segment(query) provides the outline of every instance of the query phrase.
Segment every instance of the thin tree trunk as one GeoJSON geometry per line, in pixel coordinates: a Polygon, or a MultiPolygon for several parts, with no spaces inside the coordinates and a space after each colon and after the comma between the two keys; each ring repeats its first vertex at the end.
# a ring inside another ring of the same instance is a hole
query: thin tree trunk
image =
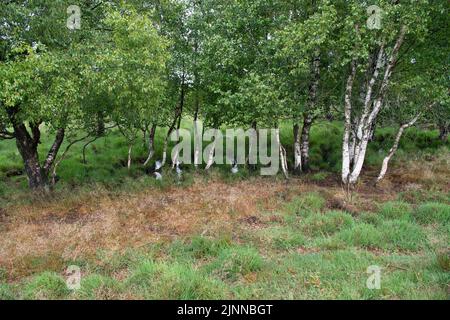
{"type": "Polygon", "coordinates": [[[128,154],[128,158],[127,167],[129,171],[131,169],[132,159],[132,151],[133,145],[131,144],[129,145],[128,154]]]}
{"type": "Polygon", "coordinates": [[[99,139],[101,137],[97,136],[95,137],[86,143],[83,147],[82,152],[83,164],[87,164],[86,157],[86,151],[88,146],[99,139]]]}
{"type": "Polygon", "coordinates": [[[373,90],[380,73],[381,68],[384,66],[384,49],[385,45],[383,42],[379,50],[377,58],[375,67],[373,71],[372,76],[370,80],[367,85],[365,98],[364,101],[364,106],[363,110],[364,110],[359,122],[358,130],[362,130],[365,125],[366,118],[369,114],[372,104],[372,100],[373,90]]]}
{"type": "MultiPolygon", "coordinates": [[[[172,160],[172,168],[175,168],[178,162],[179,154],[180,150],[177,148],[175,151],[175,153],[172,160]]],[[[180,141],[180,135],[181,121],[181,117],[180,115],[178,122],[176,130],[176,135],[177,143],[181,142],[180,141]]],[[[184,94],[183,96],[183,100],[184,102],[184,94]]],[[[183,105],[185,103],[182,103],[182,104],[183,105]]],[[[183,107],[184,106],[180,107],[183,108],[183,107]]]]}
{"type": "Polygon", "coordinates": [[[194,167],[197,169],[200,164],[201,166],[200,157],[201,153],[202,137],[199,126],[198,119],[200,108],[199,95],[197,90],[196,92],[196,98],[195,102],[196,106],[194,116],[194,120],[193,124],[194,128],[194,167]]]}
{"type": "Polygon", "coordinates": [[[148,128],[147,128],[143,130],[143,147],[145,148],[147,144],[147,134],[148,128]]]}
{"type": "Polygon", "coordinates": [[[296,174],[300,174],[302,170],[302,159],[301,146],[301,142],[299,128],[299,124],[295,123],[293,128],[294,134],[294,171],[296,174]]]}
{"type": "Polygon", "coordinates": [[[249,141],[249,147],[248,158],[246,159],[246,163],[248,163],[249,167],[250,170],[255,171],[257,166],[254,160],[256,160],[258,152],[258,136],[257,121],[253,121],[251,127],[254,132],[255,136],[250,136],[249,141]],[[253,157],[253,152],[255,155],[255,157],[253,157]]]}
{"type": "Polygon", "coordinates": [[[49,151],[46,159],[44,163],[43,169],[46,175],[48,175],[51,168],[56,159],[58,153],[64,140],[65,136],[65,130],[63,129],[57,129],[55,140],[51,147],[49,151]]]}
{"type": "Polygon", "coordinates": [[[371,127],[370,129],[369,138],[369,142],[373,142],[375,140],[376,126],[376,122],[374,122],[371,127]]]}
{"type": "Polygon", "coordinates": [[[312,126],[313,120],[312,116],[309,114],[305,114],[304,118],[302,131],[301,138],[301,152],[302,170],[305,172],[309,171],[309,161],[310,139],[310,131],[312,126]]]}
{"type": "Polygon", "coordinates": [[[356,128],[356,124],[354,127],[352,127],[350,138],[349,154],[350,160],[350,167],[351,169],[354,164],[354,162],[356,154],[356,148],[358,137],[357,138],[357,133],[355,132],[356,128]]]}
{"type": "Polygon", "coordinates": [[[205,170],[209,170],[213,164],[214,162],[214,155],[216,147],[217,139],[217,130],[219,129],[214,129],[214,140],[211,147],[209,151],[206,165],[205,170]]]}
{"type": "Polygon", "coordinates": [[[343,141],[343,146],[342,157],[343,155],[342,164],[342,182],[347,185],[349,181],[351,159],[350,158],[350,140],[352,128],[351,116],[352,108],[352,98],[353,86],[356,75],[356,71],[357,65],[356,60],[353,60],[351,64],[351,70],[347,80],[345,95],[345,106],[344,111],[345,121],[343,141]]]}
{"type": "Polygon", "coordinates": [[[173,121],[170,127],[167,135],[165,140],[163,154],[162,166],[164,166],[167,160],[167,154],[168,142],[173,131],[177,128],[179,129],[179,127],[181,123],[181,119],[183,111],[185,96],[185,76],[183,73],[181,87],[180,100],[175,110],[175,116],[173,121]]]}
{"type": "Polygon", "coordinates": [[[403,134],[406,129],[412,126],[416,123],[420,116],[420,114],[408,123],[404,124],[400,127],[393,145],[388,154],[384,159],[380,173],[375,183],[379,183],[382,179],[383,180],[385,176],[388,169],[388,166],[390,161],[395,154],[398,149],[399,143],[403,134]]]}
{"type": "Polygon", "coordinates": [[[280,135],[280,131],[277,127],[276,132],[276,141],[279,147],[280,158],[282,171],[285,176],[286,179],[289,179],[287,161],[286,155],[286,151],[285,149],[281,143],[280,135]]]}
{"type": "Polygon", "coordinates": [[[447,124],[441,124],[439,127],[439,139],[444,143],[448,141],[448,138],[450,130],[450,126],[447,124]]]}
{"type": "Polygon", "coordinates": [[[314,119],[313,115],[314,109],[317,103],[317,98],[320,79],[320,68],[321,62],[320,51],[316,51],[313,60],[311,71],[311,76],[312,78],[309,90],[307,110],[304,114],[304,118],[301,138],[301,156],[302,166],[301,168],[304,172],[309,171],[309,161],[310,139],[310,132],[314,119]]]}
{"type": "MultiPolygon", "coordinates": [[[[172,169],[175,168],[178,162],[179,154],[179,150],[177,147],[174,151],[174,154],[172,160],[172,169]]],[[[180,130],[178,127],[175,132],[176,132],[176,136],[177,142],[178,144],[180,140],[180,136],[179,132],[180,130]]]]}
{"type": "Polygon", "coordinates": [[[154,143],[155,136],[156,132],[157,126],[155,123],[151,128],[149,133],[148,142],[148,156],[145,162],[144,163],[144,167],[145,165],[146,167],[153,157],[155,152],[154,143]]]}
{"type": "Polygon", "coordinates": [[[171,135],[175,129],[178,121],[178,117],[181,117],[181,113],[179,110],[179,108],[177,108],[176,117],[173,122],[171,126],[170,125],[169,130],[165,139],[163,150],[163,153],[162,166],[164,166],[167,160],[167,152],[169,140],[171,135]]]}
{"type": "Polygon", "coordinates": [[[196,169],[201,164],[200,158],[201,152],[202,136],[200,130],[198,120],[199,119],[195,119],[194,122],[194,165],[196,169]]]}
{"type": "Polygon", "coordinates": [[[55,163],[53,167],[52,176],[52,185],[54,186],[56,183],[57,169],[62,161],[64,160],[68,152],[73,145],[82,141],[89,137],[89,135],[71,142],[68,145],[61,156],[55,163]]]}

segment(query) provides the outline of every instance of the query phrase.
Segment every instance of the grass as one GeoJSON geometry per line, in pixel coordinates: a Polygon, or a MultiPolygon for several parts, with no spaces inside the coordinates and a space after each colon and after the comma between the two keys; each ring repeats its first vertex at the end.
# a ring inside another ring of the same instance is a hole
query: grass
{"type": "Polygon", "coordinates": [[[120,291],[120,286],[119,282],[112,278],[105,276],[96,274],[92,274],[83,278],[80,284],[81,286],[79,290],[75,294],[76,298],[85,300],[114,298],[120,291]]]}
{"type": "Polygon", "coordinates": [[[423,247],[426,242],[426,237],[423,231],[418,226],[406,221],[400,220],[394,220],[390,221],[386,221],[377,226],[378,227],[365,223],[360,223],[349,229],[343,231],[336,236],[348,245],[370,249],[397,250],[416,251],[423,248],[423,247]]]}
{"type": "Polygon", "coordinates": [[[66,297],[70,292],[68,288],[64,279],[59,275],[55,273],[49,272],[45,272],[35,277],[29,282],[25,286],[22,293],[22,297],[25,299],[60,299],[66,297]]]}
{"type": "Polygon", "coordinates": [[[434,223],[438,223],[444,225],[448,225],[450,222],[450,205],[443,203],[430,202],[426,203],[420,205],[415,212],[415,217],[419,223],[426,224],[434,223]]]}
{"type": "Polygon", "coordinates": [[[192,265],[175,262],[174,263],[156,262],[146,260],[139,264],[132,272],[130,277],[125,283],[125,290],[139,290],[142,297],[148,299],[181,299],[185,300],[206,299],[216,299],[225,298],[226,294],[225,290],[225,286],[221,281],[211,278],[206,274],[195,269],[192,265]]]}
{"type": "MultiPolygon", "coordinates": [[[[21,173],[20,159],[11,141],[1,141],[0,157],[0,300],[15,299],[441,299],[448,299],[449,269],[450,205],[448,189],[448,147],[434,140],[438,134],[413,129],[407,133],[390,172],[392,185],[380,190],[361,185],[349,201],[340,186],[332,184],[340,165],[341,130],[339,125],[321,123],[313,128],[311,158],[313,172],[306,178],[294,178],[287,182],[278,177],[262,178],[250,170],[241,169],[238,175],[229,175],[229,166],[216,167],[208,174],[185,167],[182,180],[169,170],[164,171],[164,181],[157,181],[138,164],[145,156],[145,146],[137,144],[133,154],[134,164],[130,173],[124,166],[128,147],[116,131],[88,147],[87,165],[81,164],[81,145],[75,147],[59,170],[61,180],[50,200],[37,198],[26,193],[26,180],[21,173]],[[82,270],[81,289],[67,289],[65,268],[77,264],[82,270]],[[381,290],[369,290],[366,285],[368,267],[377,265],[382,269],[381,290]],[[423,167],[414,167],[415,158],[430,157],[423,167]],[[411,161],[403,164],[409,171],[394,165],[401,161],[411,161]]],[[[380,129],[368,152],[367,170],[379,164],[395,133],[394,129],[380,129]]],[[[282,126],[282,136],[286,146],[290,145],[290,126],[282,126]]],[[[157,159],[161,154],[162,130],[157,135],[157,159]]],[[[50,142],[44,138],[42,151],[50,142]]]]}
{"type": "Polygon", "coordinates": [[[353,217],[349,214],[344,212],[336,211],[331,211],[324,214],[315,214],[311,215],[305,219],[302,223],[302,231],[306,234],[312,236],[327,236],[335,234],[339,231],[347,229],[352,227],[354,223],[353,217]]]}
{"type": "Polygon", "coordinates": [[[298,229],[276,225],[265,229],[261,232],[259,236],[262,242],[276,249],[283,250],[294,249],[299,247],[305,244],[305,236],[296,230],[298,229]]]}
{"type": "MultiPolygon", "coordinates": [[[[17,282],[0,284],[0,299],[123,299],[127,298],[148,299],[376,299],[446,299],[449,276],[449,251],[434,252],[435,248],[429,238],[435,230],[395,216],[378,219],[371,218],[379,213],[366,213],[356,217],[342,211],[326,211],[322,212],[311,211],[307,217],[297,217],[296,222],[280,220],[269,224],[262,229],[249,231],[250,236],[244,245],[224,235],[216,237],[196,236],[188,240],[148,246],[138,249],[130,249],[121,254],[100,253],[96,258],[77,262],[82,266],[83,274],[80,290],[68,291],[63,276],[53,272],[40,272],[17,282]],[[366,269],[374,264],[382,267],[382,290],[368,290],[365,285],[367,278],[366,269]]],[[[295,199],[282,214],[292,215],[291,206],[299,200],[295,199]]]]}
{"type": "Polygon", "coordinates": [[[394,202],[389,202],[385,203],[381,206],[380,213],[383,218],[388,219],[394,219],[407,220],[411,219],[412,211],[413,211],[411,205],[405,202],[399,201],[392,201],[394,202]]]}
{"type": "Polygon", "coordinates": [[[237,246],[222,250],[216,259],[205,267],[207,272],[225,280],[234,280],[241,276],[245,276],[253,272],[260,271],[264,265],[263,259],[257,250],[252,247],[243,247],[237,246]]]}
{"type": "Polygon", "coordinates": [[[295,199],[286,205],[286,210],[290,213],[300,216],[307,216],[311,212],[317,212],[321,210],[325,207],[326,200],[322,196],[317,193],[309,193],[293,198],[295,199]]]}

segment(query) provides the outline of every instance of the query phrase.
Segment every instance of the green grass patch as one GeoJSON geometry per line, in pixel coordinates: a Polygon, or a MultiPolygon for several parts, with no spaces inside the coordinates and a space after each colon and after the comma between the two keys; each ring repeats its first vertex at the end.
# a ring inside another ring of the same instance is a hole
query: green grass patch
{"type": "Polygon", "coordinates": [[[215,299],[222,299],[226,298],[227,294],[226,286],[221,282],[196,269],[190,264],[174,262],[169,263],[165,262],[161,262],[143,261],[132,273],[126,283],[127,288],[147,299],[173,299],[192,300],[215,299]]]}
{"type": "Polygon", "coordinates": [[[320,194],[316,193],[308,193],[299,197],[295,197],[292,201],[285,205],[285,210],[290,214],[294,214],[300,216],[306,216],[313,212],[319,212],[325,207],[326,201],[320,194]]]}
{"type": "Polygon", "coordinates": [[[272,226],[262,230],[258,232],[258,236],[266,245],[266,243],[276,249],[285,250],[297,248],[305,244],[305,239],[300,230],[293,228],[289,226],[272,226]]]}
{"type": "Polygon", "coordinates": [[[327,172],[319,172],[317,173],[316,173],[311,176],[311,180],[315,182],[320,182],[325,181],[330,174],[327,172]]]}
{"type": "Polygon", "coordinates": [[[16,293],[14,291],[11,285],[4,283],[0,283],[0,301],[3,300],[13,300],[17,299],[16,293]]]}
{"type": "Polygon", "coordinates": [[[365,223],[370,224],[375,226],[380,224],[383,222],[383,218],[379,213],[367,212],[363,212],[358,215],[358,220],[365,223]]]}
{"type": "Polygon", "coordinates": [[[45,272],[41,274],[34,277],[30,282],[25,285],[23,292],[23,298],[28,299],[47,300],[58,299],[62,299],[66,298],[70,293],[65,281],[62,277],[55,273],[49,272],[45,272]]]}
{"type": "Polygon", "coordinates": [[[371,248],[395,250],[405,250],[416,251],[423,248],[427,242],[427,237],[420,227],[410,222],[403,220],[389,220],[383,222],[377,227],[371,224],[365,223],[361,223],[357,224],[350,229],[345,230],[337,234],[338,238],[342,240],[349,245],[366,248],[371,248]]]}
{"type": "Polygon", "coordinates": [[[309,216],[301,222],[301,228],[303,232],[309,235],[314,237],[321,236],[325,236],[332,235],[338,231],[352,227],[354,222],[353,217],[349,214],[344,212],[338,211],[330,211],[323,214],[313,214],[309,216]]]}
{"type": "Polygon", "coordinates": [[[450,205],[442,203],[430,202],[431,203],[426,203],[419,206],[416,210],[414,215],[417,221],[422,224],[428,224],[437,223],[445,225],[450,223],[450,205]]]}
{"type": "Polygon", "coordinates": [[[109,277],[101,275],[96,274],[92,274],[82,278],[81,284],[81,288],[75,292],[77,297],[84,300],[88,299],[89,300],[101,300],[116,299],[120,290],[120,284],[115,280],[109,277]]]}
{"type": "Polygon", "coordinates": [[[192,239],[190,243],[186,246],[186,250],[196,258],[198,259],[210,256],[217,256],[221,251],[230,247],[231,243],[231,239],[228,237],[222,237],[218,239],[214,239],[200,236],[197,236],[192,239]]]}
{"type": "Polygon", "coordinates": [[[380,209],[380,215],[386,219],[402,219],[407,220],[411,219],[412,209],[411,205],[405,202],[399,201],[395,201],[391,202],[387,202],[382,205],[380,209]]]}
{"type": "Polygon", "coordinates": [[[235,280],[250,273],[260,271],[264,265],[264,260],[256,249],[252,247],[241,247],[237,246],[222,250],[218,257],[211,263],[204,268],[207,272],[225,280],[235,280]]]}

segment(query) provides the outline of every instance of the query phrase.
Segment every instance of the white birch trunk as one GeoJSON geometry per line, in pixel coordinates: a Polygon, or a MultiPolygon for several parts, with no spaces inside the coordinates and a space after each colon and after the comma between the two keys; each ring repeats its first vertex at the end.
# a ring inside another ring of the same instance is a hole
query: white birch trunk
{"type": "Polygon", "coordinates": [[[287,179],[289,178],[288,171],[287,161],[286,156],[286,151],[284,147],[282,146],[280,138],[280,130],[278,129],[276,129],[276,141],[279,147],[280,157],[282,171],[286,178],[287,179]]]}
{"type": "Polygon", "coordinates": [[[217,139],[217,129],[214,129],[214,137],[215,137],[211,147],[208,153],[208,157],[207,162],[205,169],[205,170],[209,170],[213,164],[214,162],[214,155],[216,147],[217,139]]]}
{"type": "Polygon", "coordinates": [[[196,169],[199,165],[201,165],[200,157],[202,150],[201,151],[202,140],[202,136],[200,132],[200,127],[198,121],[199,120],[194,120],[194,165],[196,169]]]}
{"type": "Polygon", "coordinates": [[[351,102],[352,97],[353,85],[356,75],[356,60],[353,60],[351,64],[351,71],[349,76],[347,80],[345,96],[345,107],[344,111],[345,119],[344,135],[343,139],[342,162],[342,181],[344,184],[348,184],[348,180],[350,173],[350,165],[351,161],[350,156],[350,140],[352,125],[351,121],[352,101],[351,102]]]}
{"type": "Polygon", "coordinates": [[[128,152],[128,158],[127,167],[129,171],[131,169],[132,157],[132,151],[133,145],[130,144],[128,152]]]}
{"type": "MultiPolygon", "coordinates": [[[[384,73],[384,77],[379,90],[377,99],[373,103],[373,107],[371,110],[372,103],[372,99],[371,99],[373,86],[377,78],[381,62],[384,49],[383,45],[378,56],[377,63],[373,76],[368,86],[363,115],[359,123],[357,130],[358,135],[362,136],[359,140],[356,146],[354,164],[350,171],[350,175],[347,175],[346,183],[351,184],[355,184],[358,180],[362,170],[364,163],[371,130],[375,122],[378,115],[382,108],[385,96],[389,85],[392,72],[397,62],[399,51],[404,41],[407,29],[403,26],[398,37],[390,57],[389,62],[384,73]]],[[[344,169],[343,171],[343,181],[344,179],[344,169]]]]}
{"type": "Polygon", "coordinates": [[[376,65],[371,78],[368,84],[367,85],[365,98],[364,103],[363,113],[359,122],[359,126],[360,128],[364,127],[365,122],[371,108],[372,100],[373,89],[376,82],[379,76],[380,71],[383,66],[384,68],[384,48],[385,44],[383,43],[380,48],[377,59],[376,65]]]}
{"type": "Polygon", "coordinates": [[[348,182],[350,184],[355,184],[357,181],[361,172],[365,159],[368,143],[368,135],[364,135],[361,142],[358,144],[355,156],[353,169],[350,175],[348,182]]]}
{"type": "Polygon", "coordinates": [[[420,116],[420,114],[413,119],[408,123],[403,125],[400,127],[393,145],[388,154],[385,158],[382,165],[380,173],[377,179],[376,183],[378,183],[382,180],[383,180],[387,172],[389,163],[392,158],[395,154],[398,149],[399,145],[399,143],[403,134],[406,129],[414,125],[418,120],[420,116]]]}
{"type": "MultiPolygon", "coordinates": [[[[172,160],[172,169],[173,169],[177,166],[179,155],[180,150],[176,146],[172,160]]],[[[175,132],[176,134],[176,138],[178,143],[180,141],[180,137],[179,130],[178,127],[175,132]]]]}
{"type": "Polygon", "coordinates": [[[301,144],[299,130],[299,125],[295,123],[294,128],[294,171],[297,172],[301,172],[302,170],[302,163],[301,148],[301,144]]]}

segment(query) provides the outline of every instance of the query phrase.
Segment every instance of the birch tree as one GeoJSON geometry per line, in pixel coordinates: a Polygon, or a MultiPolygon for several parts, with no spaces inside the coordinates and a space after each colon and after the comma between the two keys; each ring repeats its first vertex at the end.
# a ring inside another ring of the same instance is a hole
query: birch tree
{"type": "Polygon", "coordinates": [[[343,49],[349,44],[348,59],[349,73],[346,80],[344,104],[344,128],[342,170],[342,182],[347,185],[354,185],[359,179],[364,163],[368,145],[371,138],[373,129],[385,103],[386,98],[392,83],[393,74],[406,47],[423,38],[427,24],[423,22],[429,18],[430,8],[426,0],[412,3],[382,2],[383,22],[381,30],[370,30],[367,24],[359,17],[367,17],[364,13],[362,5],[352,2],[347,9],[350,13],[342,25],[343,35],[339,44],[343,49]],[[355,97],[354,88],[360,89],[359,96],[355,97]]]}

